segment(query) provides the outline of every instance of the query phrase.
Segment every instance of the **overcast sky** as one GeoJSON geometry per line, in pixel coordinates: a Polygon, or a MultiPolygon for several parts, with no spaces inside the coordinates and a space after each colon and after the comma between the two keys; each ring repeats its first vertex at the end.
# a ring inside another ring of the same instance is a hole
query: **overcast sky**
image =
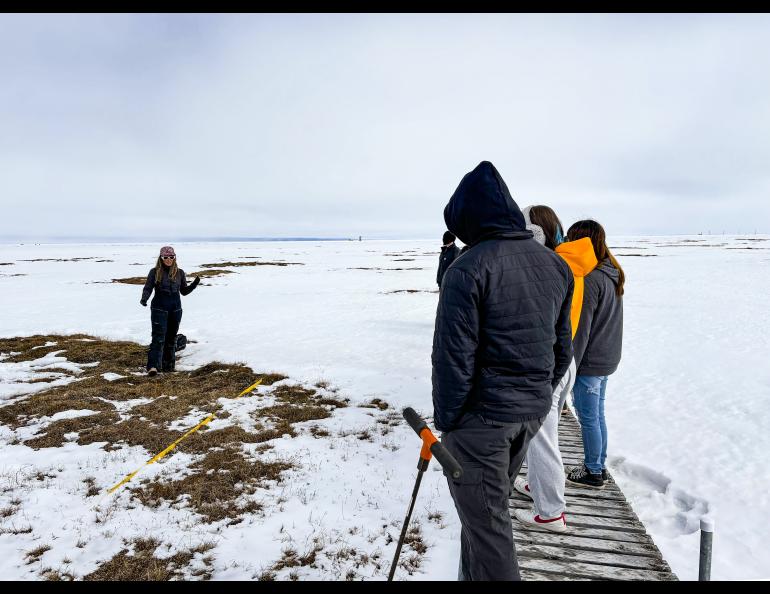
{"type": "Polygon", "coordinates": [[[520,206],[536,203],[552,205],[567,226],[577,218],[596,218],[611,234],[770,232],[770,15],[256,15],[0,15],[0,239],[68,237],[166,238],[232,236],[302,236],[439,237],[444,230],[443,208],[463,175],[484,159],[495,163],[520,206]]]}

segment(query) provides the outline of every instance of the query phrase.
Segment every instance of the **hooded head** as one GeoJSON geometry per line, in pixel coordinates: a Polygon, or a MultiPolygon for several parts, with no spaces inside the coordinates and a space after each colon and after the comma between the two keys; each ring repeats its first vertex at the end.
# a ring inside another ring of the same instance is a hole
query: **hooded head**
{"type": "Polygon", "coordinates": [[[622,296],[624,292],[625,275],[620,265],[611,252],[606,242],[606,234],[604,228],[596,221],[588,219],[575,222],[568,230],[567,236],[570,241],[582,238],[589,238],[591,242],[598,262],[597,271],[598,270],[609,276],[616,286],[616,292],[617,296],[622,296]]]}
{"type": "Polygon", "coordinates": [[[447,245],[453,243],[455,240],[455,235],[450,232],[451,231],[446,231],[443,235],[442,239],[442,243],[443,245],[447,245]]]}
{"type": "Polygon", "coordinates": [[[464,176],[444,210],[444,218],[448,229],[468,246],[473,245],[484,239],[495,237],[531,238],[533,232],[526,230],[524,218],[521,211],[513,199],[505,183],[496,168],[489,161],[482,161],[476,168],[464,176]]]}

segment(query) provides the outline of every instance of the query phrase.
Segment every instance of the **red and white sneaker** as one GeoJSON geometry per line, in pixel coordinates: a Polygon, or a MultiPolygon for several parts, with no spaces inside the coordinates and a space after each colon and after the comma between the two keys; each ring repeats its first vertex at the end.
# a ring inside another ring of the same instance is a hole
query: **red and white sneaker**
{"type": "Polygon", "coordinates": [[[519,476],[515,478],[514,485],[514,489],[518,492],[532,499],[532,495],[530,491],[528,483],[524,477],[519,476]]]}
{"type": "Polygon", "coordinates": [[[515,509],[514,514],[516,518],[523,523],[530,525],[537,526],[553,532],[567,532],[567,524],[563,513],[558,517],[551,519],[543,519],[538,515],[535,514],[534,510],[515,509]]]}

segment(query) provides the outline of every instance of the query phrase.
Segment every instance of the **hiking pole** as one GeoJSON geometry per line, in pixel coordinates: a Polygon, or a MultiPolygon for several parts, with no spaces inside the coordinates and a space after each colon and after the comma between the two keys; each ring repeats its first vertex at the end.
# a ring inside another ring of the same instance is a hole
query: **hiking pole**
{"type": "Polygon", "coordinates": [[[434,456],[448,476],[458,480],[462,474],[462,468],[455,459],[436,438],[430,430],[425,422],[410,406],[403,410],[403,416],[408,423],[422,440],[422,447],[417,467],[418,472],[409,507],[407,512],[387,581],[392,581],[416,499],[423,474],[427,469],[432,456],[434,456]]]}

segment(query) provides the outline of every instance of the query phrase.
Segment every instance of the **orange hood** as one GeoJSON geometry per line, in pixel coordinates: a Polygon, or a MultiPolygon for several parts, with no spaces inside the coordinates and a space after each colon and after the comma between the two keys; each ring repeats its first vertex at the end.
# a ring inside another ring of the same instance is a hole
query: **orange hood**
{"type": "Polygon", "coordinates": [[[586,277],[598,264],[590,238],[585,237],[574,241],[561,243],[556,247],[555,251],[567,262],[575,277],[586,277]]]}
{"type": "Polygon", "coordinates": [[[571,308],[571,316],[572,334],[573,340],[577,331],[581,314],[584,294],[584,277],[590,273],[598,264],[590,238],[586,237],[573,241],[559,244],[555,250],[567,263],[573,273],[574,281],[574,289],[571,308]]]}

